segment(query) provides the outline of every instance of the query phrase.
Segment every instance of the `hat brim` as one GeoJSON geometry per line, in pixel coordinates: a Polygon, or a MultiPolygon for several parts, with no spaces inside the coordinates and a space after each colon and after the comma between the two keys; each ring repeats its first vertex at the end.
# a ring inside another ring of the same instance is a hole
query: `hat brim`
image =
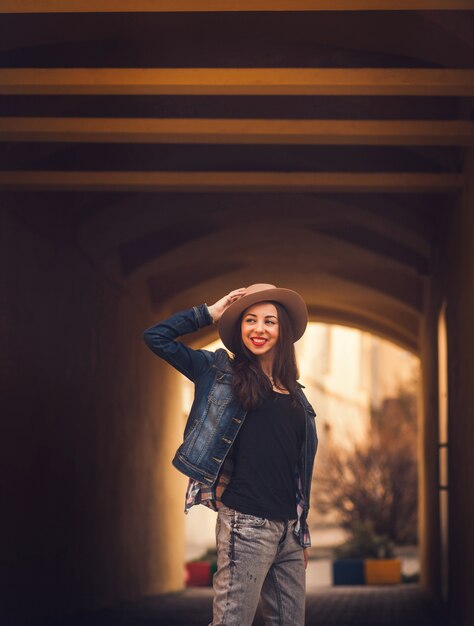
{"type": "Polygon", "coordinates": [[[302,337],[305,331],[308,320],[308,313],[306,304],[302,297],[296,292],[288,289],[275,287],[270,289],[261,290],[244,296],[236,301],[225,310],[218,323],[218,329],[220,337],[223,343],[231,352],[235,352],[235,346],[232,345],[235,325],[237,323],[242,312],[252,305],[259,302],[274,301],[278,302],[285,308],[288,313],[293,333],[293,341],[295,342],[302,337]]]}

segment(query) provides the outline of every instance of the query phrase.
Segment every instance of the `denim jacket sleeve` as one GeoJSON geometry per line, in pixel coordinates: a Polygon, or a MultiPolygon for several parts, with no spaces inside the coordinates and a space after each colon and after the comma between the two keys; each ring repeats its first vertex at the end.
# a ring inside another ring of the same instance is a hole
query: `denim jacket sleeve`
{"type": "Polygon", "coordinates": [[[167,319],[151,327],[144,331],[144,341],[151,350],[170,364],[193,382],[205,371],[211,366],[215,359],[214,352],[203,350],[195,350],[175,340],[181,336],[196,331],[201,328],[212,324],[212,318],[206,305],[202,304],[191,309],[179,312],[167,319]]]}

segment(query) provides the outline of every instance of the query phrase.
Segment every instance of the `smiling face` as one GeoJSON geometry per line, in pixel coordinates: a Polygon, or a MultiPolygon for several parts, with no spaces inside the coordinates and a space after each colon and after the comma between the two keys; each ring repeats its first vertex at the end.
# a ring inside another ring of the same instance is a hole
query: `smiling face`
{"type": "Polygon", "coordinates": [[[276,308],[271,302],[262,302],[251,306],[246,310],[242,318],[241,328],[242,340],[247,349],[257,356],[270,356],[273,349],[277,343],[279,335],[278,313],[276,308]]]}

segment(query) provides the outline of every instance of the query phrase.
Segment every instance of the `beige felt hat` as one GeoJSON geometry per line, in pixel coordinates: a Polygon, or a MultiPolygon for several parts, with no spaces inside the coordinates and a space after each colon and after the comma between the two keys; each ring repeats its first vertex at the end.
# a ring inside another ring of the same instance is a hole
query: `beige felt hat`
{"type": "Polygon", "coordinates": [[[227,348],[233,352],[232,340],[235,326],[241,313],[253,304],[264,301],[275,301],[284,306],[289,316],[293,332],[293,341],[300,339],[306,328],[308,320],[308,314],[307,307],[304,300],[297,292],[283,288],[278,288],[274,285],[261,283],[263,284],[254,284],[248,287],[244,296],[237,300],[226,309],[222,315],[218,323],[218,328],[221,340],[227,348]]]}

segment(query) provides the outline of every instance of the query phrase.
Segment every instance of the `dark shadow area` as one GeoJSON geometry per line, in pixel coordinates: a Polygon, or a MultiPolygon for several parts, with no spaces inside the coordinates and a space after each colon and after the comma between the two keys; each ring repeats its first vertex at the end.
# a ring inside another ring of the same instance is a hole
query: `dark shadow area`
{"type": "MultiPolygon", "coordinates": [[[[306,626],[381,626],[448,626],[443,607],[417,585],[404,585],[392,587],[365,587],[325,588],[307,595],[306,626]]],[[[194,588],[182,592],[152,597],[133,603],[128,603],[115,607],[67,619],[60,618],[34,626],[205,626],[212,620],[212,590],[194,588]]],[[[252,626],[264,626],[263,619],[260,608],[252,626]]]]}

